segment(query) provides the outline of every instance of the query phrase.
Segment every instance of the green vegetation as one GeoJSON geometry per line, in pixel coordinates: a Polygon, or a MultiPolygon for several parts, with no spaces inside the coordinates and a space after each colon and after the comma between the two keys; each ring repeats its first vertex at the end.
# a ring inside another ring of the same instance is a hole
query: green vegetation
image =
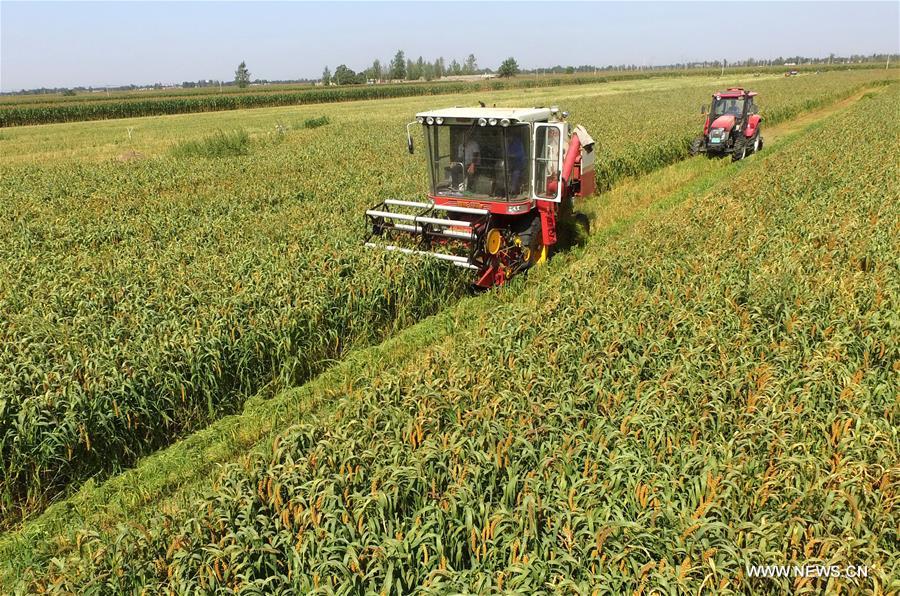
{"type": "Polygon", "coordinates": [[[92,120],[242,109],[275,106],[311,104],[430,95],[516,88],[554,87],[563,84],[589,84],[604,80],[596,77],[572,77],[564,80],[557,77],[523,79],[512,81],[490,81],[482,83],[445,82],[439,83],[383,85],[369,85],[354,87],[330,87],[306,88],[295,91],[233,93],[229,94],[183,95],[156,99],[130,98],[114,101],[59,102],[47,105],[14,105],[0,108],[0,127],[92,120]]]}
{"type": "MultiPolygon", "coordinates": [[[[248,397],[267,387],[267,393],[310,379],[353,348],[374,343],[456,300],[465,288],[456,270],[363,250],[361,210],[386,197],[416,196],[424,186],[424,168],[407,156],[397,132],[424,100],[405,100],[376,115],[366,106],[331,106],[327,114],[341,114],[328,128],[286,133],[283,142],[255,144],[251,154],[211,160],[202,158],[234,143],[201,140],[192,151],[176,157],[168,150],[138,161],[78,163],[53,157],[35,164],[4,163],[0,171],[0,194],[6,198],[9,217],[0,223],[4,249],[0,264],[1,368],[8,373],[0,381],[0,448],[4,457],[0,489],[4,525],[13,524],[95,474],[107,475],[130,465],[140,456],[240,409],[248,397]]],[[[597,171],[608,182],[661,167],[686,155],[687,140],[701,124],[695,109],[709,95],[709,88],[688,87],[674,96],[671,90],[605,94],[605,86],[535,91],[527,97],[536,101],[562,101],[601,141],[597,171]]],[[[884,73],[861,72],[794,80],[758,81],[766,108],[786,113],[835,100],[880,80],[884,73]]],[[[101,135],[99,124],[53,127],[59,138],[80,134],[101,135]]],[[[244,115],[209,115],[232,124],[214,127],[225,130],[244,119],[244,115]]],[[[500,92],[478,97],[507,102],[519,93],[500,92]]],[[[158,126],[188,126],[193,116],[158,126]]],[[[16,144],[31,130],[10,130],[16,144]]]]}
{"type": "MultiPolygon", "coordinates": [[[[56,94],[15,95],[0,98],[0,127],[204,112],[280,106],[302,105],[348,101],[496,91],[504,89],[527,89],[670,78],[693,78],[718,77],[717,86],[721,86],[720,69],[697,69],[688,70],[628,71],[589,75],[520,76],[513,80],[486,80],[478,82],[435,82],[349,86],[341,88],[283,84],[247,87],[206,88],[79,94],[72,96],[56,94]]],[[[726,69],[727,77],[769,76],[783,72],[781,67],[742,67],[726,69]]],[[[836,73],[840,71],[873,72],[880,76],[887,76],[872,63],[850,67],[817,67],[817,71],[836,73]]],[[[405,62],[400,71],[396,71],[397,64],[391,63],[391,77],[405,79],[405,62]]]]}
{"type": "Polygon", "coordinates": [[[308,129],[317,128],[329,124],[330,121],[328,117],[324,115],[319,117],[313,118],[309,118],[303,121],[299,128],[308,129]]]}
{"type": "Polygon", "coordinates": [[[238,130],[230,132],[219,131],[213,135],[200,140],[187,141],[175,146],[171,152],[175,157],[196,157],[215,158],[245,155],[249,153],[250,138],[246,131],[238,130]]]}
{"type": "Polygon", "coordinates": [[[417,588],[439,592],[679,591],[894,590],[899,562],[897,554],[897,388],[900,278],[897,274],[900,123],[882,117],[900,98],[897,85],[738,165],[697,159],[684,166],[701,173],[657,202],[654,212],[632,226],[608,227],[574,258],[563,258],[498,292],[470,301],[412,330],[412,341],[435,334],[430,346],[388,357],[387,365],[351,370],[317,383],[319,409],[304,409],[304,418],[252,456],[228,466],[196,496],[134,523],[82,528],[45,546],[53,557],[38,555],[19,579],[22,589],[87,593],[156,591],[368,591],[402,594],[417,588]],[[827,578],[758,580],[747,577],[747,564],[868,564],[870,576],[862,585],[827,578]]]}

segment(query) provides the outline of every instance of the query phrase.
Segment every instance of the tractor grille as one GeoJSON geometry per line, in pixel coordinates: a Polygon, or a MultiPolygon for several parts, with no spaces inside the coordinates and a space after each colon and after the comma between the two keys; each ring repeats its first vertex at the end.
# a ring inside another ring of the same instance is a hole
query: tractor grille
{"type": "Polygon", "coordinates": [[[720,128],[716,128],[711,130],[709,135],[710,143],[716,145],[720,145],[724,144],[727,135],[724,129],[720,128]]]}

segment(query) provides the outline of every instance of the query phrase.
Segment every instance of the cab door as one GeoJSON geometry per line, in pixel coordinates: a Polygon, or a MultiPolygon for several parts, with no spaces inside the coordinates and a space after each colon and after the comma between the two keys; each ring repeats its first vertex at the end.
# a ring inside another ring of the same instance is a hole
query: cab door
{"type": "Polygon", "coordinates": [[[562,186],[561,173],[563,162],[564,140],[564,123],[536,123],[534,129],[534,136],[532,146],[532,155],[534,166],[532,180],[533,199],[557,202],[561,201],[562,186]]]}

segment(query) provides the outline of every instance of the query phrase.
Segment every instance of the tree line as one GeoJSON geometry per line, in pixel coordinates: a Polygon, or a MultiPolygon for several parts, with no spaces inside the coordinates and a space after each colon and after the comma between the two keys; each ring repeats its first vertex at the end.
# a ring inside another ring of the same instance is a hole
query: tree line
{"type": "Polygon", "coordinates": [[[433,60],[425,60],[421,55],[416,59],[408,58],[403,50],[399,50],[390,61],[373,60],[370,66],[356,72],[345,64],[337,66],[333,73],[327,65],[323,72],[321,80],[323,84],[335,84],[340,85],[389,80],[398,81],[433,80],[448,76],[482,74],[491,71],[487,69],[479,69],[475,54],[469,54],[462,62],[453,59],[448,63],[443,56],[433,60]]]}

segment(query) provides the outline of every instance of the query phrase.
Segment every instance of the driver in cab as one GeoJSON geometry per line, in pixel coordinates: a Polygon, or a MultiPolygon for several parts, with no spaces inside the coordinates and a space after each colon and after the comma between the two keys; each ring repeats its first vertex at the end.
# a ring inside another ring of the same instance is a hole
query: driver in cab
{"type": "Polygon", "coordinates": [[[470,136],[458,144],[457,151],[457,160],[463,164],[466,173],[471,176],[475,173],[476,169],[480,164],[480,151],[479,142],[470,136]]]}

